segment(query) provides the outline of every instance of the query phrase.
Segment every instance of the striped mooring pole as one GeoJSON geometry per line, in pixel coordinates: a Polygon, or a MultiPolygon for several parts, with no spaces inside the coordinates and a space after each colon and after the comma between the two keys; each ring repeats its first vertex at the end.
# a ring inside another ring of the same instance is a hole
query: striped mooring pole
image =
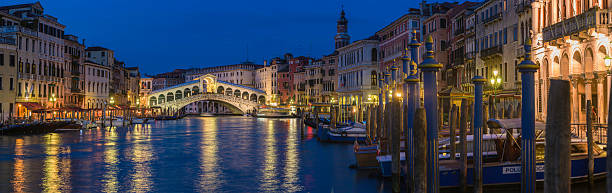
{"type": "Polygon", "coordinates": [[[522,170],[521,193],[533,193],[536,189],[536,178],[535,147],[535,97],[534,74],[539,68],[539,65],[535,64],[531,59],[530,53],[531,51],[531,42],[529,39],[524,46],[525,52],[524,60],[518,65],[519,72],[521,73],[522,89],[522,103],[521,132],[522,140],[521,138],[522,152],[522,170]]]}
{"type": "Polygon", "coordinates": [[[427,193],[439,193],[439,177],[438,154],[438,107],[437,84],[437,73],[443,65],[434,60],[433,39],[430,35],[425,42],[427,52],[424,61],[419,66],[422,72],[424,83],[424,104],[426,113],[427,131],[427,193]]]}
{"type": "Polygon", "coordinates": [[[487,80],[480,76],[476,76],[471,79],[474,85],[474,108],[473,121],[474,127],[473,134],[474,138],[473,163],[474,166],[473,171],[474,180],[473,185],[474,189],[474,193],[482,193],[482,169],[483,171],[482,162],[482,143],[483,125],[483,121],[481,121],[483,118],[483,86],[487,80]]]}

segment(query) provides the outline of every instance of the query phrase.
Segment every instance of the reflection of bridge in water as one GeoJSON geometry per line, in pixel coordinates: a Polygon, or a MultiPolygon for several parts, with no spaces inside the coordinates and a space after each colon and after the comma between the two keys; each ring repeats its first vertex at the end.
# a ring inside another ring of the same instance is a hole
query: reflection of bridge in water
{"type": "Polygon", "coordinates": [[[210,75],[204,75],[192,81],[166,88],[154,91],[146,96],[149,102],[149,107],[158,108],[165,112],[174,112],[192,103],[200,101],[212,101],[224,105],[233,113],[243,114],[251,112],[260,105],[265,104],[267,94],[262,90],[218,80],[216,76],[210,75]]]}

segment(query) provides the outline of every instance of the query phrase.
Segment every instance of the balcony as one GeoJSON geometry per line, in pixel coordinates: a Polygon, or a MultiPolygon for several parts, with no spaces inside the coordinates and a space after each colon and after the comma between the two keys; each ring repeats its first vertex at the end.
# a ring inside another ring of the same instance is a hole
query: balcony
{"type": "Polygon", "coordinates": [[[492,58],[496,56],[501,56],[503,53],[502,46],[500,45],[496,45],[498,46],[489,47],[491,48],[484,49],[480,51],[480,58],[484,60],[484,59],[488,59],[492,58]]]}
{"type": "Polygon", "coordinates": [[[482,23],[486,25],[492,22],[497,20],[501,20],[502,18],[502,14],[501,12],[496,14],[490,16],[490,17],[483,19],[483,22],[482,23]]]}
{"type": "Polygon", "coordinates": [[[0,44],[16,45],[16,39],[7,37],[0,37],[0,44]]]}
{"type": "Polygon", "coordinates": [[[464,53],[460,52],[456,52],[454,55],[453,64],[453,66],[462,65],[464,62],[464,53]]]}
{"type": "Polygon", "coordinates": [[[458,28],[460,29],[456,29],[454,32],[454,36],[458,36],[464,33],[465,31],[465,29],[463,28],[458,28]]]}
{"type": "Polygon", "coordinates": [[[26,34],[32,36],[37,36],[37,32],[27,28],[14,25],[15,26],[4,26],[0,27],[0,34],[7,33],[13,33],[20,32],[24,34],[26,34]]]}
{"type": "Polygon", "coordinates": [[[75,88],[71,88],[70,91],[71,89],[71,93],[76,94],[80,94],[81,93],[81,89],[75,88]]]}
{"type": "Polygon", "coordinates": [[[81,72],[80,74],[80,71],[76,70],[72,70],[71,73],[72,76],[80,76],[81,72]]]}
{"type": "Polygon", "coordinates": [[[527,3],[522,2],[518,4],[515,10],[517,14],[518,12],[519,14],[527,11],[530,9],[531,9],[531,2],[527,2],[527,3]]]}
{"type": "Polygon", "coordinates": [[[588,29],[601,27],[602,28],[607,28],[610,23],[610,11],[606,9],[600,9],[596,7],[590,9],[582,14],[566,19],[561,19],[561,21],[550,26],[543,28],[542,32],[543,34],[543,41],[546,42],[551,42],[549,41],[560,39],[566,36],[573,36],[580,37],[579,34],[581,32],[586,32],[588,29]]]}

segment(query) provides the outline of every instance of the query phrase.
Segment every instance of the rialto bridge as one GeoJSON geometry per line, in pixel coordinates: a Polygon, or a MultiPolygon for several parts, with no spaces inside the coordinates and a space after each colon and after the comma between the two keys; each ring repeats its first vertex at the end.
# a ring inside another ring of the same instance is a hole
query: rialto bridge
{"type": "Polygon", "coordinates": [[[267,95],[264,91],[246,86],[240,85],[218,80],[216,76],[212,75],[205,75],[191,81],[170,87],[154,91],[147,95],[149,107],[156,108],[161,108],[162,111],[176,111],[192,103],[200,101],[212,101],[223,104],[227,107],[234,113],[243,114],[251,112],[265,103],[267,95]]]}

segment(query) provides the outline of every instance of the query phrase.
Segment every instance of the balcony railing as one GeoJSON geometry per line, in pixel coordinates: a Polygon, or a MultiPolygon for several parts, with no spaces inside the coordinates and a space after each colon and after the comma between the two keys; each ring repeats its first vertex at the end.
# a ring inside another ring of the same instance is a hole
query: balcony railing
{"type": "Polygon", "coordinates": [[[496,14],[490,16],[490,17],[483,19],[483,22],[481,23],[485,24],[485,25],[498,19],[501,19],[502,18],[502,14],[501,12],[496,14]]]}
{"type": "Polygon", "coordinates": [[[12,26],[4,26],[0,27],[0,33],[14,33],[19,32],[33,36],[37,36],[37,32],[24,27],[14,25],[12,26]]]}
{"type": "Polygon", "coordinates": [[[71,93],[81,93],[81,89],[75,88],[71,88],[71,93]]]}
{"type": "Polygon", "coordinates": [[[14,38],[4,37],[0,37],[0,44],[16,45],[16,40],[14,38]]]}
{"type": "Polygon", "coordinates": [[[462,34],[466,31],[465,30],[464,28],[458,28],[460,29],[456,29],[454,32],[454,35],[457,36],[462,34]]]}
{"type": "Polygon", "coordinates": [[[500,45],[496,45],[498,46],[489,47],[491,48],[484,49],[480,51],[480,58],[485,59],[496,56],[496,55],[500,55],[500,57],[503,53],[502,46],[500,45]]]}
{"type": "Polygon", "coordinates": [[[72,70],[74,71],[71,71],[71,75],[74,76],[80,76],[80,71],[76,70],[72,70]]]}
{"type": "Polygon", "coordinates": [[[610,11],[606,9],[600,9],[596,7],[590,9],[582,14],[566,19],[561,19],[559,22],[547,27],[543,28],[543,41],[547,42],[561,38],[566,36],[570,36],[586,30],[600,26],[605,28],[610,22],[610,11]]]}

